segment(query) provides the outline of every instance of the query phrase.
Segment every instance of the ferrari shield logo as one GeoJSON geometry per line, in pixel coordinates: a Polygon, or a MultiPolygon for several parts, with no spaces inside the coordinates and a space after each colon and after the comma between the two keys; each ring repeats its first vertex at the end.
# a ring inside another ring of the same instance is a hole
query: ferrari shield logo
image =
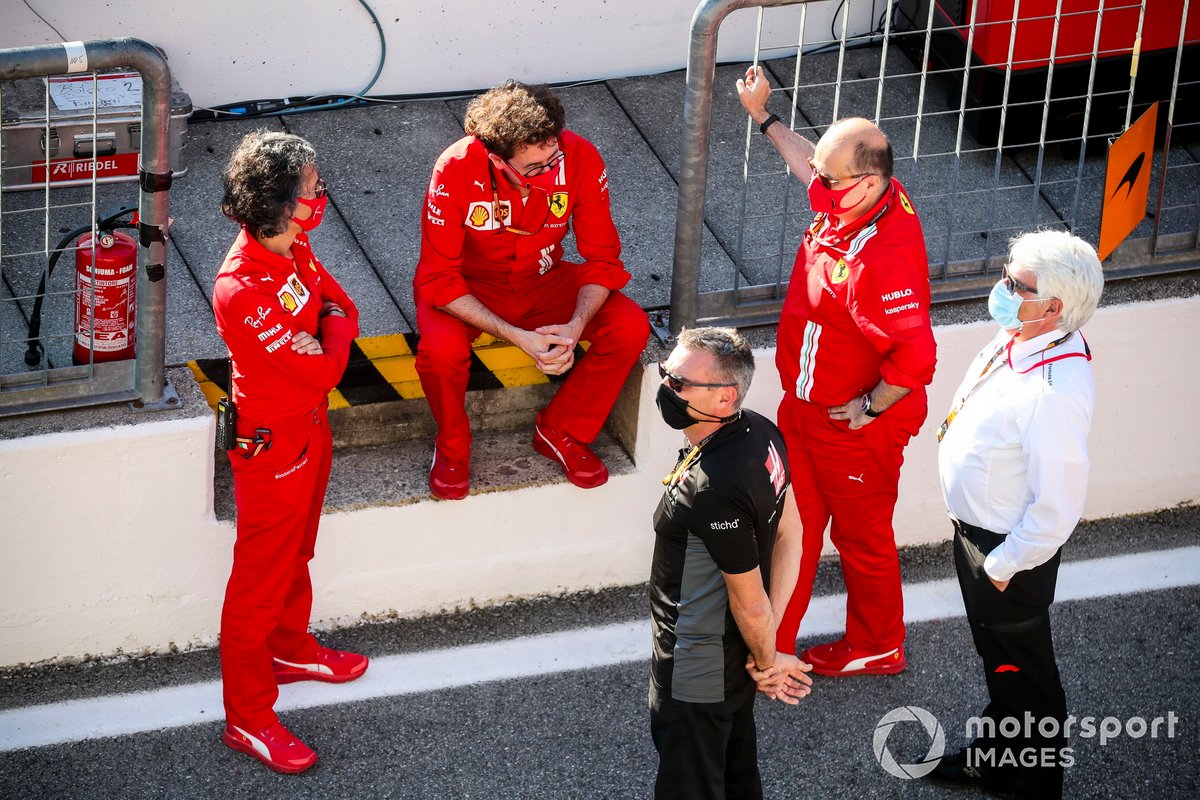
{"type": "Polygon", "coordinates": [[[830,278],[832,283],[837,284],[843,283],[847,280],[849,273],[848,267],[844,259],[839,259],[831,274],[830,278]]]}
{"type": "Polygon", "coordinates": [[[557,191],[548,196],[548,200],[551,212],[559,219],[563,218],[567,212],[568,204],[568,194],[564,191],[557,191]]]}
{"type": "Polygon", "coordinates": [[[902,207],[908,214],[913,215],[915,214],[914,210],[907,195],[903,192],[898,193],[902,207]]]}

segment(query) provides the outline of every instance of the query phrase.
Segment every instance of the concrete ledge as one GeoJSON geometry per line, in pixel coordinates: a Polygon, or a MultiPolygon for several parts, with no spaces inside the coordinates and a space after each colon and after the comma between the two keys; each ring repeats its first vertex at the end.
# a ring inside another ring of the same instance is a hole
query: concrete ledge
{"type": "MultiPolygon", "coordinates": [[[[213,417],[204,410],[194,417],[146,417],[142,424],[63,433],[42,433],[0,441],[0,479],[4,487],[4,561],[0,568],[0,666],[113,652],[154,652],[215,643],[234,530],[213,516],[213,417]]],[[[682,438],[660,423],[653,398],[658,379],[652,367],[644,367],[629,390],[636,390],[632,469],[597,490],[583,491],[562,482],[474,496],[460,503],[424,502],[330,513],[324,520],[314,565],[314,623],[320,626],[388,616],[410,616],[516,598],[643,582],[653,542],[650,517],[682,438]]],[[[1154,510],[1200,500],[1200,466],[1192,417],[1169,412],[1189,405],[1200,389],[1188,343],[1200,338],[1200,296],[1102,308],[1088,327],[1098,385],[1098,408],[1091,439],[1093,464],[1087,517],[1096,518],[1154,510]]],[[[949,530],[937,485],[935,428],[970,358],[991,335],[990,323],[938,326],[939,369],[930,393],[930,421],[908,449],[896,517],[897,540],[904,545],[945,540],[949,530]]],[[[759,373],[747,405],[770,414],[780,397],[771,348],[758,349],[759,373]]]]}

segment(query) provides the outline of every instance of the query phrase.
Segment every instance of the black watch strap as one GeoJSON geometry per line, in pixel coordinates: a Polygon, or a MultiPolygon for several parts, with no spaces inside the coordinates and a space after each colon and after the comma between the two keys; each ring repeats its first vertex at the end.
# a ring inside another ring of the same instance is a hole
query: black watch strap
{"type": "Polygon", "coordinates": [[[865,393],[861,399],[862,412],[867,416],[873,418],[880,416],[883,412],[882,410],[878,411],[873,410],[871,406],[871,397],[870,393],[865,393]]]}
{"type": "Polygon", "coordinates": [[[760,133],[765,135],[769,127],[776,122],[780,122],[782,120],[777,114],[771,113],[759,127],[760,133]]]}

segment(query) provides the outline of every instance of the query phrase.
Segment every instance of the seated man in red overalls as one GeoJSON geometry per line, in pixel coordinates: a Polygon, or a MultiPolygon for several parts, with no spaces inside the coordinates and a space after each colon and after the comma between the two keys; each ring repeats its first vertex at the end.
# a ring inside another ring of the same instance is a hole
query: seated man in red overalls
{"type": "Polygon", "coordinates": [[[588,446],[600,431],[631,368],[644,348],[649,328],[645,312],[618,291],[630,278],[620,258],[620,241],[612,219],[605,165],[593,144],[565,129],[562,105],[548,87],[508,82],[474,99],[466,112],[466,135],[442,153],[435,165],[422,212],[422,249],[414,280],[419,342],[415,365],[438,428],[429,481],[434,496],[459,500],[468,494],[471,433],[465,406],[472,342],[483,331],[521,348],[547,376],[571,372],[550,404],[538,414],[533,435],[534,449],[559,464],[571,482],[585,489],[606,483],[609,471],[588,446]],[[581,263],[564,262],[562,243],[573,221],[581,263]],[[581,339],[591,342],[586,355],[575,365],[575,346],[581,339]]]}

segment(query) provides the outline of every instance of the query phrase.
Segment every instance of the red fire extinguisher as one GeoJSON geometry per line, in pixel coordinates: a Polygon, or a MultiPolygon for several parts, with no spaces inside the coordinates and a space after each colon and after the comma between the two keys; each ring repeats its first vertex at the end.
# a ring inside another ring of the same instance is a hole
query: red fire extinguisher
{"type": "Polygon", "coordinates": [[[75,250],[75,297],[73,362],[77,364],[96,363],[134,358],[136,345],[136,329],[137,241],[116,229],[136,229],[137,207],[123,206],[98,217],[94,225],[82,226],[66,234],[50,254],[46,270],[39,284],[29,322],[25,363],[31,367],[40,366],[44,355],[41,339],[42,306],[47,292],[47,283],[62,253],[75,250]],[[133,221],[123,222],[121,217],[133,216],[133,221]]]}
{"type": "Polygon", "coordinates": [[[136,344],[136,272],[137,244],[133,238],[118,231],[102,231],[83,235],[75,242],[75,337],[72,360],[77,364],[97,363],[133,358],[136,344]]]}

